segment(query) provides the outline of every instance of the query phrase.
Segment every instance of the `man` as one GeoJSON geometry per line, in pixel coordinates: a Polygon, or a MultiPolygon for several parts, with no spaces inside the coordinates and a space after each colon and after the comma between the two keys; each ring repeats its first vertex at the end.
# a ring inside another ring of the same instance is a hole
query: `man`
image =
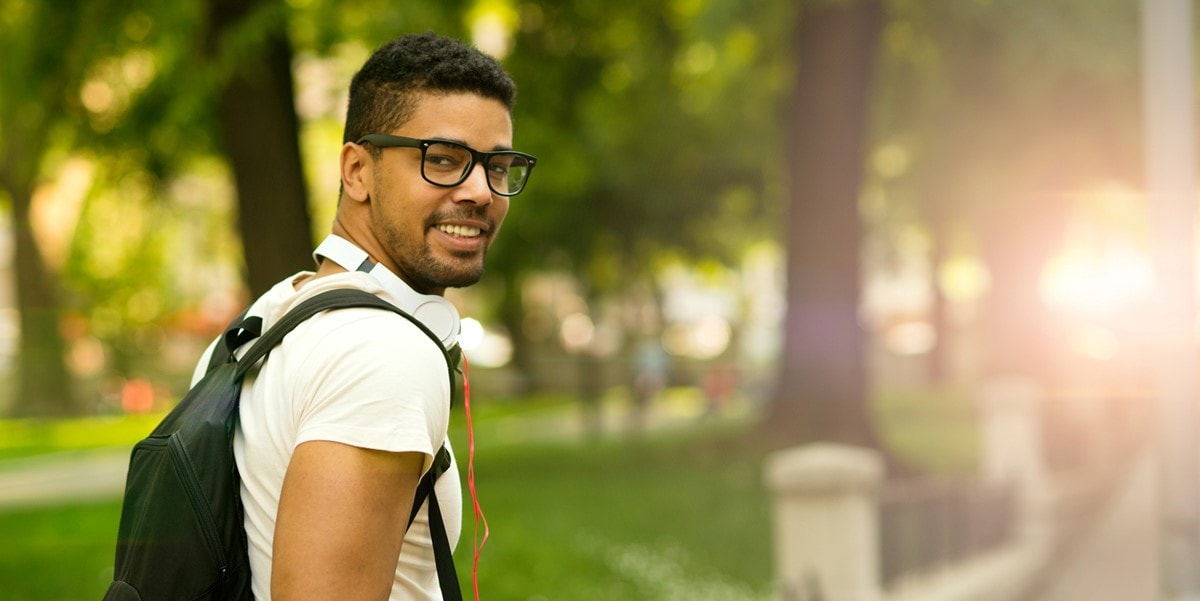
{"type": "MultiPolygon", "coordinates": [[[[446,439],[451,388],[441,348],[411,322],[389,312],[370,309],[344,309],[319,314],[297,327],[244,386],[234,447],[242,488],[254,594],[257,599],[440,599],[427,512],[423,507],[406,532],[417,483],[446,439]]],[[[521,192],[536,159],[511,150],[515,84],[495,60],[458,41],[430,34],[401,37],[379,48],[353,77],[340,162],[342,191],[331,235],[314,251],[319,267],[281,282],[254,303],[249,314],[262,316],[266,328],[302,300],[333,288],[362,288],[413,314],[449,348],[456,342],[459,325],[457,310],[442,297],[446,288],[472,285],[482,276],[486,252],[501,227],[512,195],[521,192]]],[[[457,468],[453,463],[435,487],[452,546],[461,532],[462,497],[457,468]]]]}

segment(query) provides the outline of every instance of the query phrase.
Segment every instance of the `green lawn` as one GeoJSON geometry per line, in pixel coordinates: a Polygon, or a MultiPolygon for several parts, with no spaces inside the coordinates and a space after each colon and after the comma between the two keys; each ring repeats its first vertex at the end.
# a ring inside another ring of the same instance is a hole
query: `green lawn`
{"type": "MultiPolygon", "coordinates": [[[[595,600],[735,601],[772,599],[770,509],[762,483],[763,449],[751,440],[746,420],[696,420],[691,426],[641,437],[557,438],[545,432],[577,420],[573,406],[557,398],[531,402],[486,404],[476,410],[478,492],[492,532],[479,566],[481,597],[490,601],[595,600]]],[[[119,514],[118,500],[0,512],[0,601],[67,601],[99,599],[111,578],[112,551],[119,514]]],[[[975,456],[971,409],[951,395],[933,396],[903,392],[876,400],[882,433],[893,449],[915,463],[947,471],[968,470],[975,456]]],[[[61,422],[0,422],[0,459],[62,450],[130,444],[152,429],[155,418],[70,420],[61,422]]],[[[456,555],[464,591],[470,591],[472,517],[468,498],[464,513],[464,534],[456,555]]],[[[452,435],[465,474],[466,441],[459,414],[452,435]]]]}
{"type": "Polygon", "coordinates": [[[95,417],[86,417],[56,420],[21,419],[17,420],[0,420],[0,460],[40,455],[62,451],[87,450],[99,448],[120,446],[131,447],[134,442],[149,433],[162,418],[162,414],[95,417]]]}
{"type": "MultiPolygon", "coordinates": [[[[750,447],[736,433],[712,432],[645,441],[580,446],[548,445],[524,447],[478,460],[480,494],[493,536],[484,549],[479,578],[488,599],[571,599],[575,600],[642,599],[768,599],[772,569],[768,503],[761,485],[762,453],[750,447]]],[[[466,535],[460,547],[460,559],[466,559],[471,539],[466,535]]]]}
{"type": "Polygon", "coordinates": [[[118,499],[102,502],[0,512],[0,599],[7,601],[69,601],[92,600],[99,601],[112,578],[113,549],[120,508],[118,499]]]}
{"type": "MultiPolygon", "coordinates": [[[[478,489],[491,531],[479,567],[481,595],[490,600],[571,599],[581,601],[608,599],[767,599],[771,569],[768,509],[760,483],[761,452],[746,447],[734,426],[707,425],[646,439],[504,445],[480,450],[477,460],[478,489]]],[[[69,601],[100,598],[111,577],[112,547],[119,515],[119,502],[113,501],[0,512],[0,601],[69,601]]],[[[463,539],[456,555],[464,590],[470,590],[472,518],[467,505],[463,539]]]]}

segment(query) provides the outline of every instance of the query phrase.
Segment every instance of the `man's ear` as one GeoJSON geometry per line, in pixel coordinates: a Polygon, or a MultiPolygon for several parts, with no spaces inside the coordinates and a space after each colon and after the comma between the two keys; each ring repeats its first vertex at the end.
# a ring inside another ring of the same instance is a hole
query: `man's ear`
{"type": "Polygon", "coordinates": [[[373,162],[367,149],[360,145],[348,141],[343,146],[340,156],[340,168],[343,196],[359,202],[365,202],[369,197],[369,193],[373,188],[373,162]]]}

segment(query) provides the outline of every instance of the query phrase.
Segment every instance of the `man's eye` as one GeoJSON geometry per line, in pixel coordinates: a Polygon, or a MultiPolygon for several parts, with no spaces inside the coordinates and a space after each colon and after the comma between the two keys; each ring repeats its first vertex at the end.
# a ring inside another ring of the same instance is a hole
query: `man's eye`
{"type": "Polygon", "coordinates": [[[463,163],[460,158],[450,155],[442,155],[426,154],[426,163],[437,166],[459,166],[463,163]]]}
{"type": "Polygon", "coordinates": [[[427,155],[426,157],[424,169],[426,173],[434,173],[448,177],[456,176],[465,170],[466,162],[459,157],[454,155],[427,155]]]}

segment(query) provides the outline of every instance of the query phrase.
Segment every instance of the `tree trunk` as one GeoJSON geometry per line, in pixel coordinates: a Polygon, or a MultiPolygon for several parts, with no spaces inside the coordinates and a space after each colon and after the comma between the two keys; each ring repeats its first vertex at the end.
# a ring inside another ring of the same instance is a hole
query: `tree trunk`
{"type": "Polygon", "coordinates": [[[246,281],[252,295],[257,296],[286,275],[312,265],[313,234],[299,144],[299,126],[295,109],[291,65],[292,54],[282,7],[271,0],[210,0],[207,44],[211,56],[220,56],[223,45],[235,36],[247,38],[247,32],[240,29],[255,11],[279,11],[280,17],[260,20],[266,31],[257,32],[260,42],[238,54],[232,74],[219,91],[217,113],[223,147],[232,167],[238,196],[238,218],[246,265],[246,281]]]}
{"type": "Polygon", "coordinates": [[[504,280],[504,293],[501,297],[499,311],[502,322],[507,330],[512,344],[512,354],[510,364],[516,378],[517,383],[514,394],[523,395],[542,390],[543,385],[538,376],[531,351],[532,347],[524,325],[525,311],[522,289],[524,276],[518,269],[504,269],[500,275],[504,280]]]}
{"type": "Polygon", "coordinates": [[[66,77],[60,73],[42,81],[44,93],[39,102],[16,102],[7,108],[12,111],[0,116],[0,131],[5,131],[0,166],[0,185],[9,196],[12,204],[14,249],[14,283],[19,333],[17,352],[15,395],[9,413],[19,417],[65,416],[79,414],[85,409],[81,399],[74,390],[64,359],[65,344],[59,326],[61,309],[57,279],[47,269],[36,241],[30,219],[30,210],[40,162],[46,150],[45,132],[51,117],[63,110],[61,104],[66,77]]]}
{"type": "Polygon", "coordinates": [[[59,329],[60,305],[56,282],[47,271],[32,231],[29,215],[33,183],[6,181],[5,186],[12,200],[14,224],[16,293],[20,333],[17,362],[17,390],[10,414],[22,417],[66,416],[80,414],[84,408],[71,386],[72,380],[64,362],[65,345],[59,329]]]}
{"type": "Polygon", "coordinates": [[[801,10],[795,43],[800,68],[789,108],[789,164],[792,177],[788,240],[787,307],[784,349],[776,390],[764,424],[778,442],[790,444],[814,440],[827,440],[874,447],[880,447],[867,409],[863,333],[858,322],[861,224],[857,210],[868,118],[868,93],[883,10],[878,0],[856,0],[849,2],[805,2],[801,10]]]}

